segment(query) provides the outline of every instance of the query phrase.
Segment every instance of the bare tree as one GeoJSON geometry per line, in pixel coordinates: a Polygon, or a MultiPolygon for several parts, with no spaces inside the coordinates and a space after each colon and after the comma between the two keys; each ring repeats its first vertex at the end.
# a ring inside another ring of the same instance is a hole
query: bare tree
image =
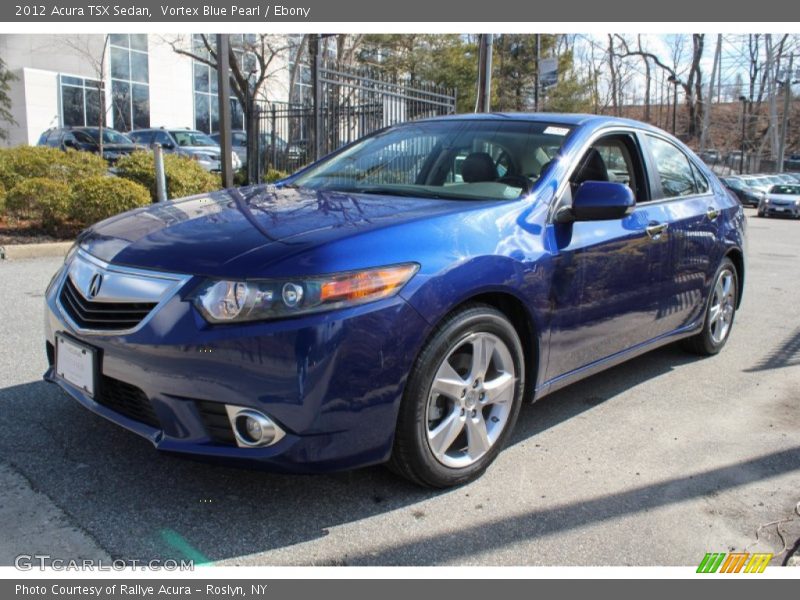
{"type": "MultiPolygon", "coordinates": [[[[689,117],[688,121],[687,134],[691,137],[695,137],[700,129],[700,121],[703,105],[702,77],[701,60],[703,55],[705,34],[691,34],[692,47],[690,63],[684,74],[678,67],[683,60],[684,48],[684,37],[680,35],[673,37],[672,52],[673,66],[669,65],[652,52],[638,49],[631,49],[624,37],[617,34],[614,36],[619,40],[623,51],[617,55],[621,58],[632,57],[648,58],[654,64],[665,72],[682,88],[689,117]]],[[[610,51],[614,45],[609,44],[610,51]]]]}
{"type": "MultiPolygon", "coordinates": [[[[230,44],[227,60],[230,69],[231,89],[242,106],[248,142],[248,172],[251,177],[255,176],[258,163],[257,142],[258,129],[259,99],[266,99],[266,84],[287,67],[283,59],[290,48],[287,36],[270,34],[256,34],[252,36],[245,36],[241,44],[230,44]]],[[[219,60],[214,36],[202,34],[197,36],[198,44],[192,43],[192,39],[184,35],[165,40],[176,53],[192,59],[217,70],[219,60]]]]}
{"type": "Polygon", "coordinates": [[[65,45],[68,50],[80,56],[91,67],[96,83],[96,88],[98,92],[99,102],[98,120],[97,124],[98,130],[98,151],[101,157],[104,151],[104,130],[107,111],[105,99],[104,83],[106,79],[106,69],[107,57],[110,40],[110,35],[103,36],[102,44],[99,50],[94,43],[96,36],[89,34],[80,34],[67,36],[57,36],[58,40],[65,45]]]}
{"type": "MultiPolygon", "coordinates": [[[[651,72],[650,59],[646,56],[642,55],[642,59],[645,69],[645,81],[644,104],[644,111],[643,118],[645,122],[650,122],[651,118],[651,72]]],[[[637,37],[637,46],[639,51],[643,52],[641,33],[637,37]]]]}
{"type": "Polygon", "coordinates": [[[720,67],[721,59],[722,35],[718,33],[714,60],[711,75],[709,81],[708,101],[703,110],[703,123],[700,140],[699,147],[701,151],[705,150],[708,138],[711,110],[711,105],[714,94],[714,86],[717,72],[720,67]]]}
{"type": "Polygon", "coordinates": [[[614,39],[613,34],[608,34],[608,48],[606,56],[608,61],[610,84],[611,103],[615,116],[621,116],[620,99],[620,82],[617,67],[614,39]]]}

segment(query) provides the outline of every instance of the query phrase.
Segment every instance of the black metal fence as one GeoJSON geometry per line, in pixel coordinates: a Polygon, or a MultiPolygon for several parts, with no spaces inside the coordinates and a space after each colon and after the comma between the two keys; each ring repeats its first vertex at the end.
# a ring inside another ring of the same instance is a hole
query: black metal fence
{"type": "Polygon", "coordinates": [[[456,95],[454,90],[424,82],[404,80],[395,81],[369,70],[338,70],[331,68],[319,68],[313,78],[311,101],[303,104],[275,103],[262,103],[259,107],[259,173],[262,177],[269,169],[292,172],[320,157],[381,128],[400,122],[456,113],[456,95]]]}

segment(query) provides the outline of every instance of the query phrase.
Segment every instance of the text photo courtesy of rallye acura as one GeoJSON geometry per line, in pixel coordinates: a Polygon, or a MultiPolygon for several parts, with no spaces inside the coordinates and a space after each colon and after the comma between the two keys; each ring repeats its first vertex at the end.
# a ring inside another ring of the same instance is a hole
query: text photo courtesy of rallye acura
{"type": "Polygon", "coordinates": [[[729,337],[745,279],[745,219],[741,205],[689,149],[661,130],[633,121],[594,116],[546,114],[452,116],[392,126],[349,145],[275,185],[226,190],[135,210],[100,222],[82,233],[46,292],[46,347],[50,367],[44,376],[90,410],[150,440],[157,449],[293,472],[323,472],[383,463],[418,484],[442,487],[472,481],[494,460],[511,432],[522,404],[658,346],[678,340],[701,356],[718,353],[729,337]]]}

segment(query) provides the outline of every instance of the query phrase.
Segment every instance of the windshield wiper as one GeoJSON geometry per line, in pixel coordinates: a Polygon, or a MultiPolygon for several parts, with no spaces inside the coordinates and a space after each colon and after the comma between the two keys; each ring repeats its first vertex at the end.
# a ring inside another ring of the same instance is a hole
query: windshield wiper
{"type": "Polygon", "coordinates": [[[357,187],[347,190],[351,193],[372,194],[390,195],[406,197],[417,197],[439,199],[445,197],[437,193],[425,190],[423,191],[402,189],[391,187],[371,186],[373,187],[357,187]]]}

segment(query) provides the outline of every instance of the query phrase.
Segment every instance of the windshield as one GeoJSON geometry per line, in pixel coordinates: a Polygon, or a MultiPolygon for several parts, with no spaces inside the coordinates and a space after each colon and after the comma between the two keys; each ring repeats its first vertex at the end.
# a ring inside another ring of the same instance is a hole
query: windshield
{"type": "Polygon", "coordinates": [[[170,132],[175,139],[178,145],[182,147],[187,146],[217,146],[218,144],[206,134],[196,131],[172,131],[170,132]]]}
{"type": "Polygon", "coordinates": [[[789,195],[800,195],[800,185],[776,185],[771,188],[770,193],[774,194],[789,195]]]}
{"type": "Polygon", "coordinates": [[[362,140],[338,154],[309,169],[293,182],[297,186],[321,190],[400,195],[451,199],[492,200],[515,199],[534,188],[545,167],[557,154],[570,131],[568,126],[518,120],[446,120],[408,124],[391,128],[362,140]]]}
{"type": "MultiPolygon", "coordinates": [[[[133,141],[125,135],[115,130],[107,128],[103,128],[103,144],[133,144],[133,141]]],[[[97,144],[99,140],[99,129],[95,128],[96,129],[77,130],[73,132],[76,138],[80,141],[86,143],[93,143],[97,144]]]]}

